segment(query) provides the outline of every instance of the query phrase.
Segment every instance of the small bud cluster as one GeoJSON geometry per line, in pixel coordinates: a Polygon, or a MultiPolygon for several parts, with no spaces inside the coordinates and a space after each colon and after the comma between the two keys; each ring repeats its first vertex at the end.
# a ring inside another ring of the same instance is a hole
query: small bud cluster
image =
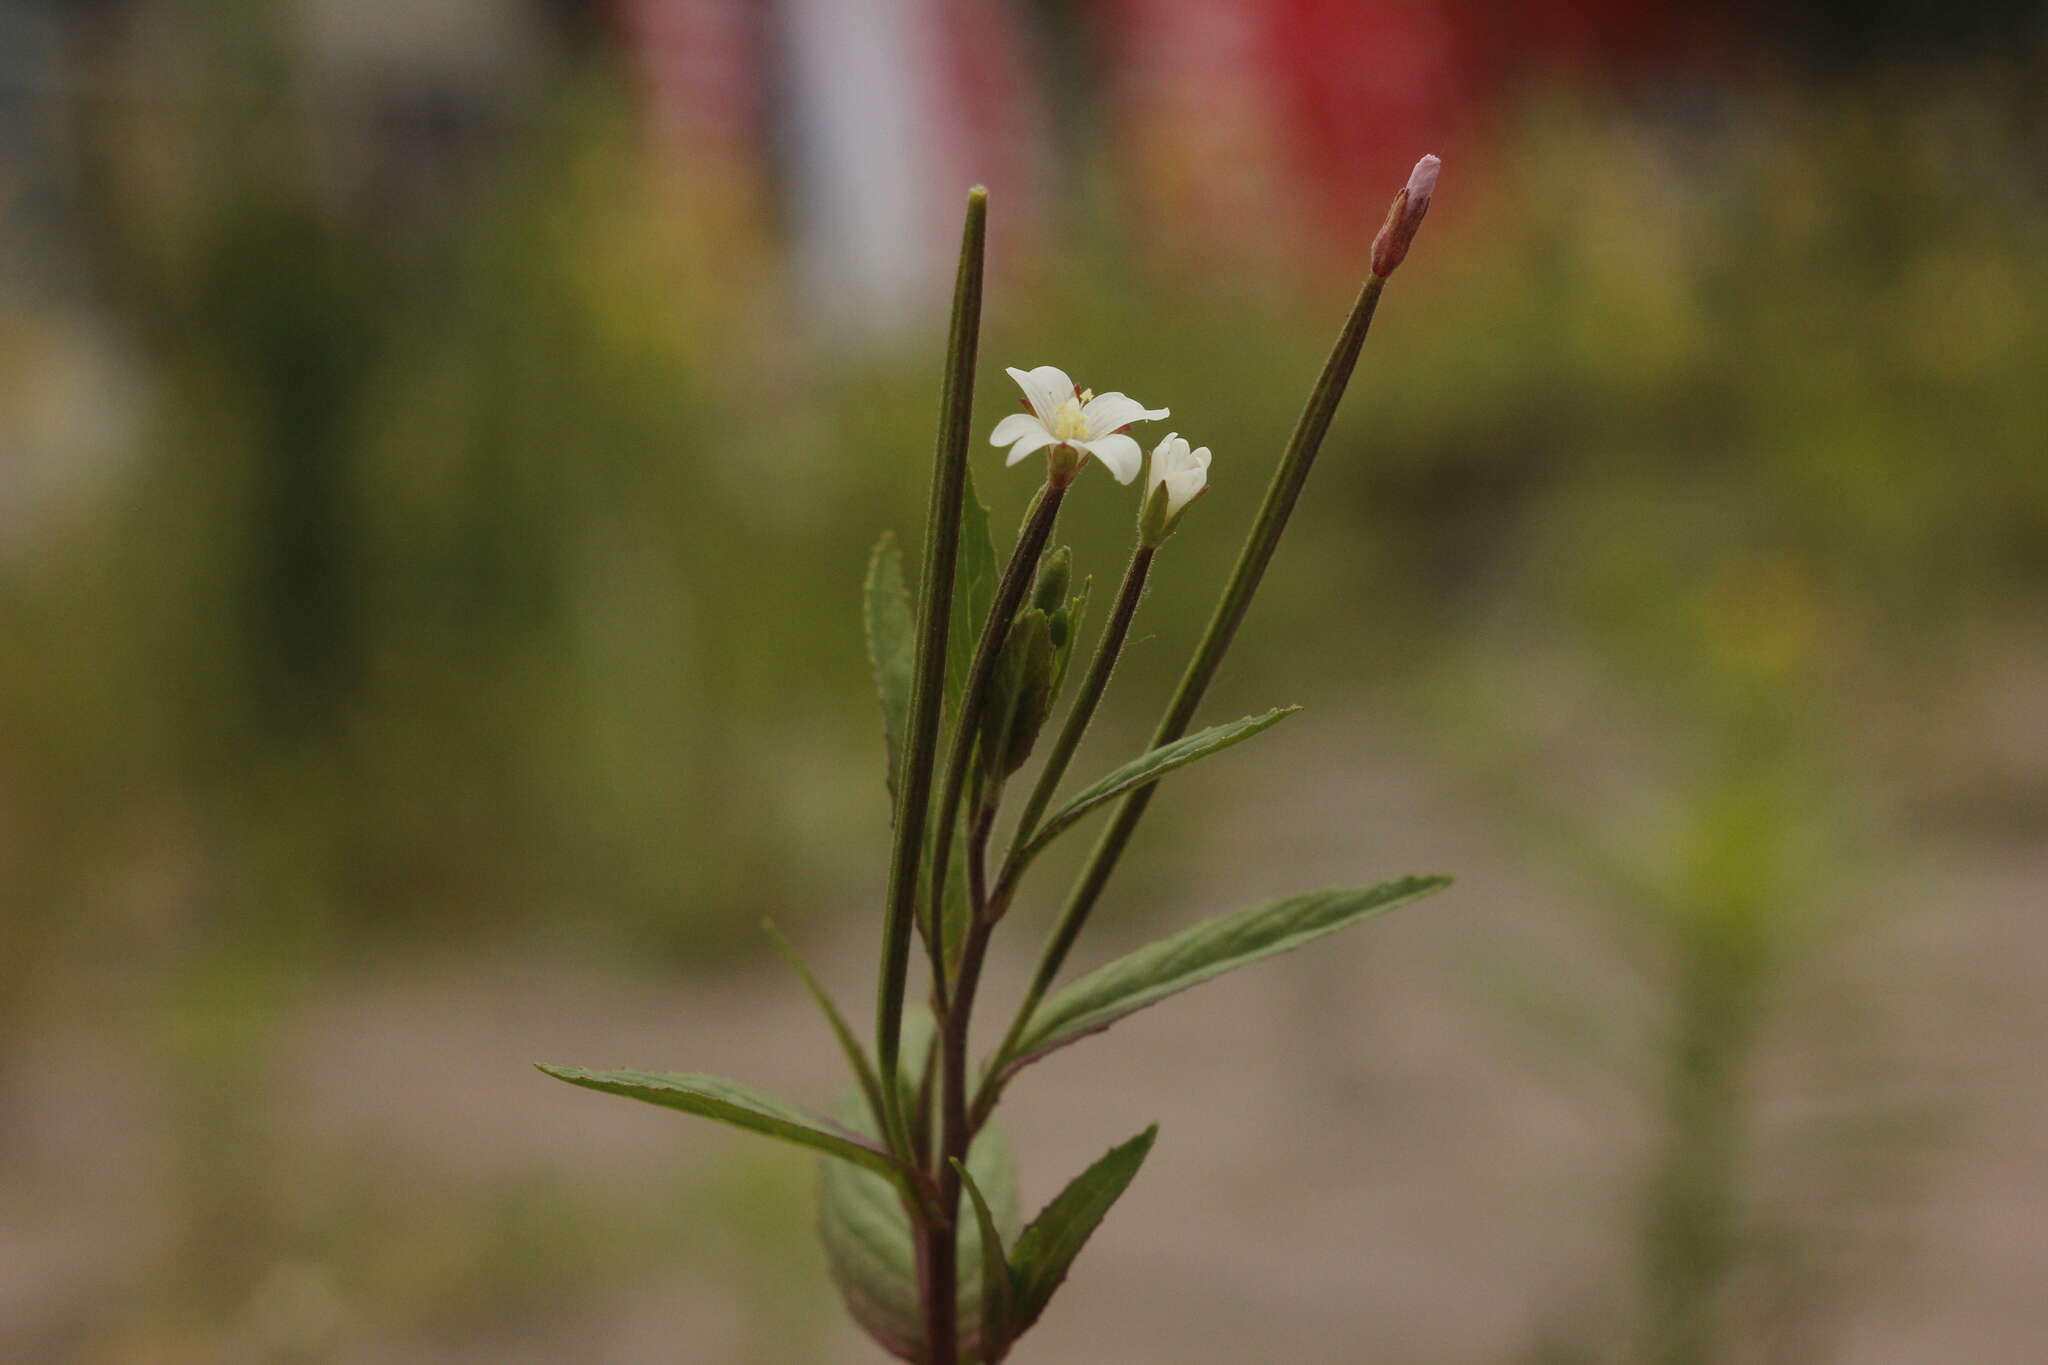
{"type": "Polygon", "coordinates": [[[1064,544],[1046,553],[1039,566],[1030,603],[1013,620],[982,716],[979,749],[983,800],[991,800],[999,792],[1002,782],[1024,765],[1052,708],[1066,674],[1087,596],[1086,584],[1079,595],[1070,597],[1072,552],[1064,544]]]}

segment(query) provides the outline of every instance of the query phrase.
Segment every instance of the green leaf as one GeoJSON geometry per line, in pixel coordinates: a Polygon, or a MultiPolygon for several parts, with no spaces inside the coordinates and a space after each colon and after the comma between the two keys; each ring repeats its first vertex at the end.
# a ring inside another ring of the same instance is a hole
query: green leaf
{"type": "Polygon", "coordinates": [[[1018,856],[1020,865],[1029,861],[1056,837],[1097,807],[1156,781],[1175,770],[1247,739],[1299,711],[1300,707],[1285,707],[1200,731],[1153,750],[1116,769],[1082,791],[1044,821],[1018,856]]]}
{"type": "Polygon", "coordinates": [[[738,1084],[715,1077],[626,1070],[597,1070],[539,1065],[540,1071],[573,1085],[630,1098],[721,1121],[762,1134],[806,1146],[896,1180],[901,1168],[883,1148],[841,1125],[738,1084]]]}
{"type": "MultiPolygon", "coordinates": [[[[821,1162],[818,1229],[832,1277],[854,1319],[881,1345],[901,1360],[925,1359],[914,1242],[899,1190],[868,1171],[838,1162],[821,1162]]],[[[1019,1221],[1014,1159],[1000,1128],[990,1123],[976,1137],[966,1166],[987,1201],[1000,1239],[1014,1237],[1019,1221]]],[[[961,1228],[958,1240],[958,1326],[965,1358],[976,1356],[981,1336],[983,1246],[978,1218],[961,1228]]],[[[840,1111],[848,1125],[865,1134],[873,1131],[857,1097],[850,1097],[840,1111]]],[[[906,1071],[916,1070],[909,1060],[923,1061],[917,1052],[906,1048],[906,1071]]]]}
{"type": "Polygon", "coordinates": [[[817,1229],[832,1279],[851,1317],[884,1349],[899,1360],[920,1361],[923,1336],[914,1248],[898,1193],[886,1182],[840,1163],[822,1163],[817,1229]]]}
{"type": "Polygon", "coordinates": [[[947,713],[957,718],[974,653],[993,602],[1000,571],[991,532],[989,512],[977,494],[970,470],[965,472],[958,560],[953,599],[954,614],[948,636],[947,713]]]}
{"type": "Polygon", "coordinates": [[[1156,1125],[1106,1154],[1072,1181],[1037,1217],[1018,1240],[1011,1258],[1013,1291],[1011,1331],[1013,1340],[1034,1325],[1069,1271],[1074,1260],[1110,1208],[1132,1181],[1153,1145],[1157,1132],[1156,1125]]]}
{"type": "Polygon", "coordinates": [[[833,1032],[877,1123],[881,1123],[884,1110],[883,1096],[877,1075],[862,1046],[834,1002],[802,960],[791,943],[772,921],[764,918],[762,928],[776,948],[796,973],[826,1019],[833,1032]]]}
{"type": "Polygon", "coordinates": [[[1447,876],[1412,876],[1367,888],[1333,889],[1276,901],[1205,922],[1138,950],[1091,973],[1041,1003],[1010,1053],[997,1061],[1005,1076],[1057,1049],[1096,1032],[1153,1003],[1235,969],[1281,954],[1369,917],[1423,897],[1450,884],[1447,876]]]}
{"type": "Polygon", "coordinates": [[[1009,1327],[1012,1308],[1012,1282],[1002,1237],[989,1204],[966,1166],[956,1159],[951,1164],[961,1177],[963,1189],[972,1205],[978,1229],[982,1266],[982,1307],[981,1356],[988,1365],[997,1365],[1007,1353],[1010,1342],[1009,1327]]]}
{"type": "Polygon", "coordinates": [[[869,661],[883,715],[888,786],[893,806],[914,678],[915,652],[915,624],[913,607],[904,575],[902,553],[893,533],[885,533],[877,543],[869,561],[863,592],[863,612],[869,661]]]}

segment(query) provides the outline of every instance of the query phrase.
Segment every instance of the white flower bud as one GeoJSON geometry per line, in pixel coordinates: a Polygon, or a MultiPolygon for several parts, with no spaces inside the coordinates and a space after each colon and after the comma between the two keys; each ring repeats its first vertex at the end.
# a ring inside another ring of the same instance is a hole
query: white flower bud
{"type": "Polygon", "coordinates": [[[1194,448],[1176,433],[1170,433],[1152,451],[1145,503],[1141,511],[1141,537],[1146,545],[1157,546],[1171,533],[1188,507],[1206,491],[1211,452],[1207,447],[1194,448]]]}

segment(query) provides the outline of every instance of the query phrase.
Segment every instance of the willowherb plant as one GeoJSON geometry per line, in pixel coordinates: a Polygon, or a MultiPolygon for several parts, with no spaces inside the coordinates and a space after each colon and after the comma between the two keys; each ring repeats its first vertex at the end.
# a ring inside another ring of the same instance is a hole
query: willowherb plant
{"type": "Polygon", "coordinates": [[[1014,1166],[992,1118],[1010,1080],[1024,1067],[1165,997],[1441,889],[1449,879],[1432,875],[1293,896],[1212,920],[1132,953],[1053,992],[1052,987],[1162,777],[1275,726],[1297,707],[1188,731],[1270,562],[1354,367],[1387,279],[1404,259],[1436,186],[1438,160],[1420,161],[1373,244],[1370,272],[1288,442],[1225,590],[1145,753],[1053,804],[1108,683],[1159,553],[1206,488],[1211,452],[1170,433],[1151,452],[1129,563],[1090,663],[998,858],[991,857],[1007,785],[1026,765],[1063,689],[1090,595],[1073,587],[1071,550],[1052,543],[1061,505],[1091,461],[1127,486],[1147,465],[1129,426],[1170,416],[1119,393],[1081,390],[1058,368],[1010,369],[1029,410],[1002,418],[990,436],[1012,467],[1042,451],[1046,473],[1001,570],[967,466],[982,297],[986,191],[969,194],[953,308],[920,588],[912,598],[895,541],[885,535],[871,559],[864,594],[869,652],[883,712],[894,825],[883,925],[874,1058],[780,934],[773,935],[827,1018],[857,1084],[836,1121],[713,1076],[542,1067],[563,1081],[717,1119],[824,1153],[819,1226],[832,1271],[852,1316],[891,1354],[924,1365],[1001,1362],[1040,1316],[1094,1229],[1137,1172],[1155,1138],[1153,1128],[1108,1151],[1019,1231],[1014,1166]],[[989,945],[1037,856],[1103,807],[1114,810],[1063,907],[1008,1032],[978,1068],[970,1066],[973,1011],[989,945]],[[913,939],[926,950],[930,1013],[905,1011],[913,939]]]}

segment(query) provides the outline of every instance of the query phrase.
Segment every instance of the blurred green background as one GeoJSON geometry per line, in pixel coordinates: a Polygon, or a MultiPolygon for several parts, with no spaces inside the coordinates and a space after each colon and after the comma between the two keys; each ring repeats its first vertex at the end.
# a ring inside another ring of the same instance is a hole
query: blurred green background
{"type": "MultiPolygon", "coordinates": [[[[1657,22],[1616,4],[1249,3],[305,3],[4,0],[0,28],[0,1358],[13,1363],[878,1360],[842,1320],[809,1237],[812,1170],[795,1154],[547,1084],[531,1060],[719,1071],[823,1107],[839,1085],[828,1043],[755,928],[772,914],[864,1016],[888,821],[856,589],[875,535],[918,533],[959,193],[986,179],[995,223],[977,431],[1016,403],[1002,366],[1050,364],[1157,405],[1215,455],[1214,488],[1168,551],[1083,769],[1134,751],[1200,627],[1409,161],[1441,151],[1444,189],[1388,300],[1309,492],[1207,715],[1300,701],[1310,714],[1165,793],[1080,957],[1275,893],[1416,871],[1460,874],[1450,896],[1135,1022],[1015,1091],[1027,1205],[1142,1121],[1163,1121],[1160,1151],[1033,1342],[1035,1360],[1781,1363],[2031,1359],[2048,1333],[2048,1112],[2037,1061],[2048,1040],[2048,19],[2038,5],[1809,7],[1657,22]]],[[[1100,589],[1121,570],[1135,497],[1091,473],[1062,527],[1100,589]]],[[[1073,852],[1021,908],[995,984],[1008,1005],[1073,852]]],[[[982,445],[975,474],[1003,529],[1032,481],[982,445]]]]}

